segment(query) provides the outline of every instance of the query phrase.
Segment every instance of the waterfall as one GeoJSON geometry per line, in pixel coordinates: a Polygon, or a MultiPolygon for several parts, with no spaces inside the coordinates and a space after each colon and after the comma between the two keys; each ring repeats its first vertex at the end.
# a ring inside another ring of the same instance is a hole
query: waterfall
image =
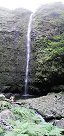
{"type": "Polygon", "coordinates": [[[24,95],[27,96],[28,86],[28,78],[29,66],[30,54],[30,44],[31,40],[30,36],[31,30],[32,16],[34,14],[31,14],[30,17],[28,26],[27,37],[27,45],[26,43],[27,49],[27,62],[26,66],[25,79],[25,90],[24,95]]]}

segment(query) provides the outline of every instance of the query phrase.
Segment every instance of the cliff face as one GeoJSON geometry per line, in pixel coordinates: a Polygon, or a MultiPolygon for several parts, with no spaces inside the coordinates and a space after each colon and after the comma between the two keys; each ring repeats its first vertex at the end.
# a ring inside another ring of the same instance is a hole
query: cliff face
{"type": "Polygon", "coordinates": [[[12,11],[5,9],[1,8],[0,11],[0,90],[3,91],[7,91],[5,92],[9,91],[9,90],[14,92],[15,91],[22,91],[22,90],[24,86],[25,71],[26,63],[26,36],[28,23],[30,14],[31,14],[30,11],[22,9],[17,9],[13,11],[12,11]]]}
{"type": "MultiPolygon", "coordinates": [[[[56,91],[56,92],[64,90],[64,5],[63,5],[60,3],[56,3],[52,5],[49,5],[41,6],[36,12],[33,16],[32,24],[31,39],[31,52],[29,70],[29,80],[28,78],[29,92],[31,94],[39,94],[43,95],[46,94],[51,91],[56,91]]],[[[25,78],[26,58],[26,37],[29,19],[31,12],[27,10],[23,9],[17,9],[13,11],[12,11],[5,9],[0,9],[0,91],[7,92],[20,92],[24,91],[24,87],[25,83],[24,82],[25,78]]]]}
{"type": "Polygon", "coordinates": [[[30,90],[35,94],[39,93],[44,94],[45,94],[50,91],[59,91],[63,90],[64,86],[64,5],[63,5],[60,3],[56,3],[52,5],[49,5],[41,6],[40,9],[37,10],[33,17],[32,29],[31,36],[31,56],[30,67],[31,65],[30,78],[31,76],[30,81],[32,83],[29,83],[31,89],[30,90]]]}

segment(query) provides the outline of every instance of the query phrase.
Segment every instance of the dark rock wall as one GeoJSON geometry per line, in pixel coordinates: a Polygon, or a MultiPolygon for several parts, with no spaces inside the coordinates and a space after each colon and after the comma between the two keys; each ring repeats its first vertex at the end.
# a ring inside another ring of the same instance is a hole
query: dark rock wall
{"type": "MultiPolygon", "coordinates": [[[[33,16],[32,24],[31,39],[31,50],[30,57],[29,72],[29,76],[28,80],[29,90],[28,90],[30,94],[35,94],[42,95],[46,94],[51,91],[55,91],[64,90],[64,5],[60,3],[56,3],[52,5],[45,5],[40,7],[33,16]]],[[[12,11],[5,9],[1,8],[3,9],[0,9],[0,91],[6,92],[10,92],[9,91],[13,93],[16,92],[23,92],[25,83],[24,82],[25,78],[26,60],[26,37],[28,26],[29,19],[31,12],[27,10],[23,9],[17,9],[13,11],[12,11]]]]}
{"type": "MultiPolygon", "coordinates": [[[[31,39],[31,53],[30,68],[31,66],[30,73],[30,77],[31,77],[29,82],[30,92],[31,93],[33,92],[35,94],[43,94],[43,95],[49,92],[53,86],[64,85],[64,5],[63,5],[60,3],[56,3],[52,5],[48,5],[42,6],[36,12],[33,16],[32,26],[31,39]]],[[[59,91],[58,89],[57,91],[59,91]]]]}
{"type": "Polygon", "coordinates": [[[5,9],[0,9],[0,90],[6,92],[11,91],[13,92],[18,91],[16,92],[20,91],[21,92],[24,87],[25,72],[26,62],[26,37],[27,29],[29,18],[31,13],[27,10],[21,9],[15,9],[17,10],[12,11],[5,9]]]}

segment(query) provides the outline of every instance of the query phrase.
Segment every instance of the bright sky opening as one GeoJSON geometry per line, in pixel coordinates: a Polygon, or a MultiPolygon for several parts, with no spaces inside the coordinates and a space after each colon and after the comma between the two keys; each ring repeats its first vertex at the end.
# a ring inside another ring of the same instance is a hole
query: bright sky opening
{"type": "Polygon", "coordinates": [[[50,4],[48,3],[60,2],[64,3],[64,0],[0,0],[0,7],[3,7],[11,9],[20,8],[24,8],[28,9],[32,11],[35,11],[39,6],[43,4],[48,4],[46,3],[50,4]]]}

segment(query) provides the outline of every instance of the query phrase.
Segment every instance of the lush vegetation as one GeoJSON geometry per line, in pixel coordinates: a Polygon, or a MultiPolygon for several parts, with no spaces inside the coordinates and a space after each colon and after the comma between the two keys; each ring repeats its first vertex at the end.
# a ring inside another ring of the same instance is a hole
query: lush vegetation
{"type": "Polygon", "coordinates": [[[48,79],[45,77],[43,76],[47,73],[45,73],[47,70],[48,74],[47,76],[48,78],[48,75],[52,73],[52,72],[55,73],[53,72],[58,72],[58,74],[64,72],[63,65],[64,60],[63,60],[62,56],[64,52],[64,32],[62,35],[58,35],[54,36],[50,39],[46,38],[42,38],[36,41],[36,45],[37,51],[36,53],[37,57],[36,65],[37,63],[37,69],[38,73],[36,73],[36,77],[37,76],[41,77],[40,76],[44,77],[45,81],[46,80],[48,79]]]}
{"type": "Polygon", "coordinates": [[[63,79],[64,81],[64,30],[63,26],[64,22],[63,15],[64,17],[64,5],[58,3],[55,5],[56,4],[49,6],[50,5],[44,6],[43,6],[38,10],[37,11],[33,17],[32,32],[33,32],[31,36],[32,36],[32,46],[31,48],[33,61],[32,59],[32,76],[33,80],[32,81],[32,86],[33,84],[36,91],[37,89],[38,93],[40,89],[43,93],[44,88],[45,90],[49,89],[49,91],[51,87],[57,85],[62,85],[64,84],[63,79]]]}
{"type": "Polygon", "coordinates": [[[9,126],[9,128],[4,127],[6,126],[6,124],[2,125],[4,124],[0,124],[0,136],[60,136],[64,135],[64,130],[58,128],[49,123],[42,122],[40,117],[37,116],[34,110],[23,107],[20,106],[15,104],[16,105],[11,105],[10,103],[1,101],[0,108],[1,109],[0,116],[2,116],[4,117],[3,118],[3,122],[6,122],[9,126]],[[5,110],[9,110],[10,114],[9,113],[7,117],[7,112],[4,116],[3,115],[3,113],[5,110]]]}

